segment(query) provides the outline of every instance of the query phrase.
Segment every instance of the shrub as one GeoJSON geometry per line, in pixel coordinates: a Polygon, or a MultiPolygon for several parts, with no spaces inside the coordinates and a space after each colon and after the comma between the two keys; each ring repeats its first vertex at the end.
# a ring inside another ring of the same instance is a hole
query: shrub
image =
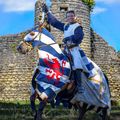
{"type": "Polygon", "coordinates": [[[88,6],[90,10],[91,11],[92,11],[95,5],[95,1],[93,0],[82,0],[83,3],[87,5],[88,5],[88,6]]]}

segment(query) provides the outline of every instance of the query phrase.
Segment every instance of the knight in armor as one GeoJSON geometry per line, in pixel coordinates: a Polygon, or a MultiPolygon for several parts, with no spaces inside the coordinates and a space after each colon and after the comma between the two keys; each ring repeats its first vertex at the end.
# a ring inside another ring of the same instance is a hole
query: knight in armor
{"type": "Polygon", "coordinates": [[[52,11],[49,11],[47,6],[45,5],[47,4],[43,4],[42,8],[43,12],[45,12],[46,13],[49,24],[50,24],[54,27],[64,32],[64,36],[63,43],[67,45],[67,49],[65,46],[65,51],[69,54],[71,55],[72,61],[72,69],[74,72],[74,78],[76,81],[77,82],[77,86],[79,86],[79,88],[78,92],[82,92],[83,91],[82,86],[80,90],[81,82],[81,72],[84,72],[88,78],[90,78],[96,75],[96,69],[95,71],[94,66],[87,56],[86,56],[84,52],[80,47],[79,45],[80,45],[83,39],[84,35],[83,29],[81,25],[77,22],[76,23],[76,19],[75,12],[72,10],[66,12],[66,18],[67,24],[65,23],[63,23],[56,19],[51,12],[52,11]]]}

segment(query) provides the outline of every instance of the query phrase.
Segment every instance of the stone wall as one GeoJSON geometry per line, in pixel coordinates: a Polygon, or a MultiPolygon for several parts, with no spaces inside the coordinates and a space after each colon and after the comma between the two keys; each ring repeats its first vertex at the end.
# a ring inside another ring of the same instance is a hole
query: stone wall
{"type": "Polygon", "coordinates": [[[0,39],[0,100],[24,100],[29,99],[30,85],[33,68],[33,59],[34,54],[32,54],[32,52],[26,55],[19,54],[16,50],[16,47],[18,44],[22,39],[21,35],[17,34],[19,35],[15,34],[17,35],[1,36],[0,39]]]}
{"type": "MultiPolygon", "coordinates": [[[[59,1],[55,0],[52,0],[52,7],[51,9],[54,15],[60,20],[65,21],[65,14],[66,10],[70,9],[74,9],[76,13],[77,16],[82,20],[82,24],[85,35],[83,42],[81,46],[88,56],[92,58],[92,60],[100,66],[107,75],[109,79],[111,91],[112,93],[112,99],[119,100],[120,100],[120,58],[120,54],[118,55],[114,49],[108,45],[108,44],[104,39],[94,32],[94,31],[90,30],[90,17],[89,8],[85,5],[79,0],[63,0],[59,1]]],[[[30,84],[32,76],[32,72],[34,68],[35,64],[36,52],[33,51],[27,54],[28,55],[23,55],[19,54],[16,50],[16,46],[22,39],[22,37],[26,32],[23,33],[14,35],[2,36],[0,38],[0,90],[0,100],[24,100],[29,99],[30,88],[30,84]]],[[[38,25],[40,19],[39,19],[41,15],[41,0],[37,0],[35,7],[35,25],[38,25]]],[[[54,28],[52,28],[52,32],[58,42],[60,43],[63,38],[63,33],[58,30],[54,28]]]]}
{"type": "Polygon", "coordinates": [[[112,100],[118,100],[116,101],[120,100],[120,57],[119,59],[118,55],[114,49],[110,46],[108,44],[104,39],[97,34],[95,32],[91,31],[91,42],[92,50],[91,48],[92,52],[91,50],[92,55],[91,53],[92,60],[100,66],[107,76],[108,77],[111,91],[112,100]]]}

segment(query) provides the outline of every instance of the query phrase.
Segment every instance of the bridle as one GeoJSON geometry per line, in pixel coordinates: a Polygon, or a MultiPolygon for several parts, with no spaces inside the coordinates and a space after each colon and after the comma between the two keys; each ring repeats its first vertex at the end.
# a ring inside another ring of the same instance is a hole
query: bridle
{"type": "MultiPolygon", "coordinates": [[[[39,34],[39,42],[41,38],[41,32],[37,32],[39,33],[29,42],[25,41],[21,41],[27,45],[27,49],[31,48],[30,49],[30,50],[33,49],[32,44],[30,43],[34,42],[34,41],[38,36],[39,34]]],[[[54,43],[52,43],[44,45],[39,45],[38,48],[44,47],[52,45],[57,44],[56,42],[54,43]]],[[[29,34],[30,34],[30,33],[29,32],[29,34]]]]}

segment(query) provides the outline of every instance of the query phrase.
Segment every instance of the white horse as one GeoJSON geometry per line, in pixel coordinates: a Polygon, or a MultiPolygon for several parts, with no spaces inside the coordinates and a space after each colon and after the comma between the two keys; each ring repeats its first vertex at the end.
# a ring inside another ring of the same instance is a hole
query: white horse
{"type": "MultiPolygon", "coordinates": [[[[17,48],[17,50],[21,53],[25,54],[30,51],[34,48],[37,47],[39,56],[38,65],[35,70],[32,81],[32,90],[31,101],[32,109],[35,110],[35,106],[34,103],[36,96],[41,101],[40,104],[39,108],[36,113],[35,119],[37,120],[41,120],[42,118],[42,112],[45,106],[48,101],[51,102],[56,96],[57,95],[61,94],[65,89],[70,90],[73,83],[71,84],[70,85],[71,81],[69,79],[71,71],[70,63],[67,58],[62,51],[59,46],[55,41],[51,33],[44,28],[42,27],[38,30],[34,30],[27,34],[24,39],[17,48]]],[[[79,110],[79,115],[78,120],[82,120],[83,117],[86,111],[92,109],[96,107],[97,112],[100,112],[102,109],[102,114],[101,116],[102,120],[106,120],[107,110],[110,109],[110,94],[109,87],[107,81],[107,79],[99,67],[92,61],[91,61],[94,65],[95,68],[97,72],[96,76],[93,77],[88,79],[83,71],[81,76],[82,80],[82,87],[84,88],[84,92],[83,93],[75,92],[77,93],[74,92],[75,88],[75,86],[72,92],[74,93],[74,97],[71,98],[73,99],[69,99],[69,101],[71,100],[72,105],[76,106],[79,110]]],[[[79,91],[79,84],[77,86],[77,91],[79,91]]],[[[79,83],[80,82],[78,80],[77,83],[79,83]]]]}

